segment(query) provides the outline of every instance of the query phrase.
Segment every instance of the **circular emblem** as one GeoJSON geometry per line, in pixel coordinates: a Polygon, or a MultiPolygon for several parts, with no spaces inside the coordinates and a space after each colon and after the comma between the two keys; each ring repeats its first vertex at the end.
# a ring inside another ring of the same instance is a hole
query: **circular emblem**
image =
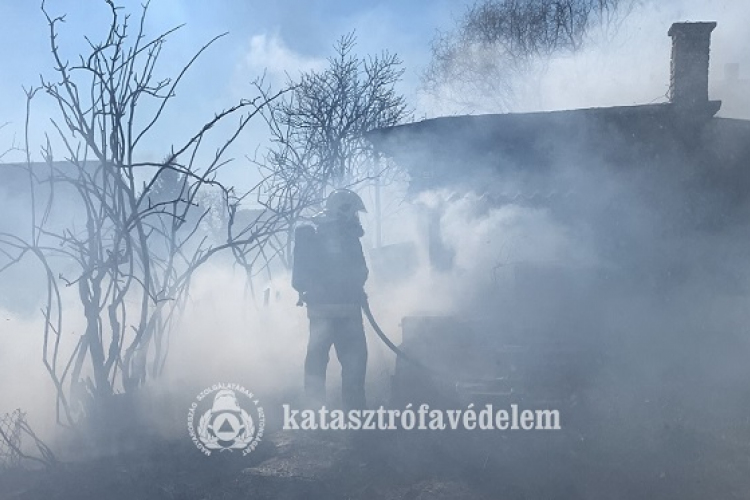
{"type": "Polygon", "coordinates": [[[208,456],[215,451],[241,451],[243,456],[253,451],[262,439],[265,425],[265,418],[263,409],[259,404],[257,397],[239,384],[226,384],[220,383],[207,388],[198,395],[188,411],[188,429],[191,439],[201,452],[208,456]]]}

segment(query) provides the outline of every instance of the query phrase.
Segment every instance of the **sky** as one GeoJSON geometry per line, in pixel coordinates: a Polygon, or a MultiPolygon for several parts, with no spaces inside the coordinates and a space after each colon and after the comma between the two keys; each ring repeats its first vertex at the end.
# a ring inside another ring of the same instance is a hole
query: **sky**
{"type": "MultiPolygon", "coordinates": [[[[277,88],[301,71],[322,68],[337,38],[353,30],[357,33],[359,55],[377,54],[385,50],[399,54],[406,72],[398,90],[404,93],[418,118],[449,113],[422,99],[418,91],[420,76],[429,62],[431,41],[438,30],[449,30],[471,0],[445,0],[317,1],[289,0],[267,1],[219,0],[208,2],[185,0],[151,0],[146,25],[147,34],[153,36],[175,26],[185,24],[168,42],[162,57],[160,76],[175,75],[201,46],[216,35],[226,32],[197,62],[181,84],[176,101],[167,110],[163,127],[140,154],[158,160],[164,157],[169,145],[183,141],[216,112],[254,94],[251,82],[265,73],[265,82],[277,88]]],[[[528,111],[647,103],[663,100],[668,83],[669,53],[668,25],[677,20],[718,20],[719,26],[714,35],[712,58],[713,84],[719,81],[725,62],[741,62],[740,75],[748,79],[750,38],[743,24],[749,9],[739,0],[671,0],[656,2],[645,0],[642,6],[633,13],[611,43],[553,62],[543,79],[532,84],[537,94],[519,101],[516,111],[528,111]]],[[[25,111],[23,87],[38,85],[40,75],[51,75],[52,61],[49,44],[48,29],[38,1],[0,0],[0,59],[6,69],[0,83],[0,124],[8,123],[0,132],[0,151],[22,140],[25,111]]],[[[66,22],[59,27],[62,51],[72,61],[86,48],[84,34],[96,41],[105,35],[108,9],[104,1],[45,0],[50,15],[66,15],[66,22]]],[[[36,99],[32,109],[32,155],[39,160],[37,144],[42,144],[52,110],[50,100],[36,99]]],[[[248,155],[263,148],[263,124],[257,119],[243,145],[248,155]]],[[[118,3],[137,20],[140,10],[140,1],[122,0],[118,3]]],[[[731,102],[722,111],[731,113],[731,102]]],[[[240,182],[248,181],[246,176],[235,178],[240,182]]]]}
{"type": "MultiPolygon", "coordinates": [[[[429,44],[436,28],[447,26],[462,2],[444,0],[403,2],[394,0],[374,2],[350,2],[285,0],[269,2],[222,0],[207,2],[180,0],[152,0],[145,30],[152,35],[179,24],[186,24],[170,41],[164,56],[164,72],[177,68],[214,35],[229,32],[205,54],[185,81],[183,92],[192,95],[186,107],[194,111],[212,111],[250,93],[250,82],[265,71],[270,82],[279,84],[285,80],[285,72],[295,75],[298,71],[321,67],[337,38],[355,29],[358,39],[358,54],[378,53],[386,49],[399,54],[404,61],[406,70],[404,89],[414,89],[422,67],[429,54],[429,44]]],[[[5,98],[0,101],[0,114],[5,122],[11,121],[17,133],[23,121],[23,86],[38,84],[40,74],[48,74],[52,64],[47,25],[39,7],[40,2],[1,0],[0,12],[3,28],[0,32],[0,58],[7,68],[14,68],[0,81],[0,91],[5,98]]],[[[82,37],[85,33],[95,39],[105,33],[107,8],[103,1],[47,0],[47,9],[54,15],[66,14],[66,23],[60,27],[60,42],[72,59],[84,46],[82,37]]],[[[126,0],[118,3],[137,17],[140,2],[126,0]]]]}

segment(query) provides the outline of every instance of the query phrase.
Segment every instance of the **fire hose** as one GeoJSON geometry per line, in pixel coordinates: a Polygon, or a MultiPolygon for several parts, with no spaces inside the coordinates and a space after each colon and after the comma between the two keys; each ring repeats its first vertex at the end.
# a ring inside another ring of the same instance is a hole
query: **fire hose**
{"type": "MultiPolygon", "coordinates": [[[[379,326],[371,311],[367,297],[365,296],[362,302],[361,307],[370,324],[377,335],[390,350],[398,357],[409,363],[416,368],[435,378],[439,379],[450,384],[455,385],[457,391],[462,384],[457,380],[453,374],[427,366],[410,355],[407,354],[392,342],[379,326]]],[[[499,378],[494,381],[504,380],[504,378],[499,378]]],[[[512,388],[508,394],[513,392],[512,388]]]]}
{"type": "Polygon", "coordinates": [[[418,360],[407,354],[392,342],[388,336],[384,332],[378,324],[371,311],[367,297],[365,295],[361,305],[362,310],[376,334],[381,340],[397,357],[402,359],[417,368],[434,376],[442,378],[447,378],[446,374],[433,368],[428,367],[418,360]]]}
{"type": "Polygon", "coordinates": [[[367,297],[362,302],[362,310],[377,335],[390,350],[400,358],[423,369],[428,370],[422,363],[408,355],[392,342],[386,334],[385,334],[376,321],[371,311],[367,297]]]}
{"type": "MultiPolygon", "coordinates": [[[[368,321],[377,335],[386,346],[399,358],[409,363],[415,367],[434,376],[446,378],[446,374],[433,368],[428,367],[418,360],[406,353],[392,342],[379,325],[374,317],[370,308],[366,294],[362,299],[361,308],[368,321]]],[[[298,301],[296,305],[300,307],[304,306],[306,302],[302,293],[300,293],[298,301]]]]}

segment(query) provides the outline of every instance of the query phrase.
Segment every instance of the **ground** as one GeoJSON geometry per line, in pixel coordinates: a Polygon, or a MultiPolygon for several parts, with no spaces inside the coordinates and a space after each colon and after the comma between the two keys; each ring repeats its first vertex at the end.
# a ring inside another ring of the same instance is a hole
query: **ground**
{"type": "Polygon", "coordinates": [[[487,435],[480,432],[378,432],[350,435],[336,433],[271,430],[259,448],[245,457],[227,452],[205,458],[188,439],[176,441],[152,441],[128,452],[79,461],[71,461],[49,470],[9,470],[0,475],[0,498],[21,500],[152,499],[214,500],[219,499],[519,499],[615,499],[648,498],[669,499],[750,498],[750,445],[736,436],[701,433],[678,424],[662,428],[656,440],[648,430],[639,435],[612,428],[593,430],[587,435],[571,429],[553,435],[546,431],[523,434],[487,435]]]}

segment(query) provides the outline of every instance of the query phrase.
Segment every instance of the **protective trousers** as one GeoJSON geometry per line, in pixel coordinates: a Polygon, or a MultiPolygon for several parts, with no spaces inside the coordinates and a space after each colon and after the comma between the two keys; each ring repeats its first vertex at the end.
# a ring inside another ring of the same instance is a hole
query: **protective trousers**
{"type": "Polygon", "coordinates": [[[361,313],[354,315],[331,317],[310,317],[310,336],[305,363],[305,392],[309,399],[316,404],[325,404],[326,373],[331,346],[335,347],[337,356],[342,368],[342,402],[345,410],[366,408],[365,391],[365,382],[367,358],[367,347],[361,313]]]}

